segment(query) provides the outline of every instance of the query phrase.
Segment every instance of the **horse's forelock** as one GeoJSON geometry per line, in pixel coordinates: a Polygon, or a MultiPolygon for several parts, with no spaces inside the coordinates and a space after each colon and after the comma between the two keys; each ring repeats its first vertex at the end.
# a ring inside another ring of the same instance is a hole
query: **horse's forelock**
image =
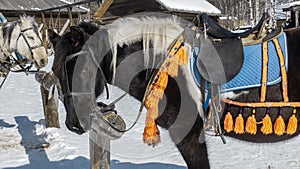
{"type": "Polygon", "coordinates": [[[24,19],[26,25],[31,26],[34,30],[38,30],[38,25],[36,21],[35,22],[35,17],[33,16],[22,15],[24,16],[20,16],[24,19]]]}

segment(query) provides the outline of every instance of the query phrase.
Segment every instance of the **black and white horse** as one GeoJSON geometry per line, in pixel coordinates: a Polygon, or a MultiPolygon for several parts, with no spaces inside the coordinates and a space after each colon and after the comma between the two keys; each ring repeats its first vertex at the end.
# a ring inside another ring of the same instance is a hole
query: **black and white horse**
{"type": "Polygon", "coordinates": [[[20,21],[7,22],[0,25],[0,48],[1,70],[7,69],[8,72],[13,66],[18,65],[24,66],[24,64],[34,64],[37,69],[41,68],[47,65],[48,61],[47,54],[45,49],[41,38],[41,34],[38,30],[38,26],[33,17],[25,16],[20,16],[20,21]]]}
{"type": "MultiPolygon", "coordinates": [[[[92,31],[87,33],[89,26],[74,27],[67,33],[60,37],[53,32],[49,32],[50,39],[54,46],[55,54],[55,60],[52,69],[59,80],[62,88],[62,97],[67,113],[66,125],[72,131],[80,134],[90,130],[92,114],[97,106],[96,97],[102,93],[106,82],[117,86],[142,102],[148,85],[157,72],[167,56],[165,52],[172,45],[174,40],[184,33],[184,28],[193,26],[191,24],[177,17],[153,14],[147,15],[143,14],[119,19],[113,23],[105,26],[91,36],[97,28],[93,27],[92,31]]],[[[202,108],[201,93],[194,81],[190,69],[191,61],[186,64],[179,67],[177,76],[169,76],[163,99],[159,104],[159,115],[155,122],[162,127],[168,130],[172,139],[183,157],[188,167],[192,169],[198,169],[210,168],[204,131],[204,124],[205,114],[202,108]]],[[[300,60],[297,56],[297,48],[295,44],[300,41],[300,29],[296,29],[287,32],[289,60],[288,80],[290,101],[300,101],[300,92],[298,88],[300,81],[298,73],[300,60]]],[[[288,139],[299,134],[299,127],[293,135],[284,134],[280,136],[273,133],[268,135],[262,134],[251,135],[247,133],[242,134],[228,133],[232,137],[253,142],[274,142],[288,139]]],[[[245,91],[227,93],[226,96],[238,101],[248,101],[259,100],[260,94],[260,87],[245,91]]],[[[278,96],[281,92],[280,83],[267,89],[267,100],[279,100],[278,96]]],[[[188,59],[192,56],[190,52],[195,40],[185,42],[184,46],[188,59]]],[[[256,111],[256,117],[258,121],[265,115],[265,109],[256,111]]],[[[270,114],[273,124],[278,115],[275,111],[270,114]]],[[[289,114],[283,116],[284,122],[288,121],[289,114]]],[[[295,115],[299,120],[299,114],[295,115]]],[[[225,118],[223,114],[221,121],[225,118]]],[[[238,113],[232,116],[237,117],[238,113]]]]}

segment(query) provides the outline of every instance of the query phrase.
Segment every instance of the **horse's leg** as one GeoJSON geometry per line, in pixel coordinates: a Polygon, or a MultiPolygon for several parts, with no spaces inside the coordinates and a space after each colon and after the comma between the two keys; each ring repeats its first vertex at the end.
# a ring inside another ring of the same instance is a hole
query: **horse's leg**
{"type": "MultiPolygon", "coordinates": [[[[193,127],[184,139],[176,145],[183,157],[186,162],[189,169],[206,169],[210,168],[208,158],[207,149],[205,141],[204,134],[200,134],[203,130],[202,123],[203,125],[203,120],[198,115],[197,119],[194,124],[193,127]]],[[[170,133],[171,137],[173,135],[171,131],[170,133]]]]}
{"type": "Polygon", "coordinates": [[[164,102],[164,100],[160,103],[165,105],[165,111],[157,118],[156,122],[161,126],[169,130],[170,136],[173,141],[176,145],[181,154],[185,161],[189,169],[205,169],[210,168],[208,158],[207,149],[205,141],[204,134],[202,134],[203,128],[203,121],[198,112],[196,103],[192,98],[189,93],[186,81],[183,75],[179,72],[177,79],[169,78],[169,82],[167,87],[165,91],[165,98],[166,104],[162,102],[164,102]]]}

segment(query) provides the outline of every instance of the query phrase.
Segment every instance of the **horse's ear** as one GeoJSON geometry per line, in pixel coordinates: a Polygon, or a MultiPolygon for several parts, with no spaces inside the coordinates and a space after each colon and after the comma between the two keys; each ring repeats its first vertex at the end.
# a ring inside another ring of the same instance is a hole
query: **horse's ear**
{"type": "Polygon", "coordinates": [[[83,32],[81,31],[79,27],[75,26],[71,26],[70,29],[71,33],[77,35],[81,36],[79,37],[83,36],[83,32]]]}
{"type": "Polygon", "coordinates": [[[19,15],[20,21],[21,23],[25,23],[25,17],[20,15],[20,17],[19,15]]]}
{"type": "Polygon", "coordinates": [[[72,26],[71,25],[70,30],[72,34],[74,39],[75,45],[74,47],[78,47],[77,46],[84,43],[84,34],[79,27],[75,26],[72,26]]]}
{"type": "Polygon", "coordinates": [[[54,30],[50,29],[46,30],[49,32],[47,32],[48,34],[48,38],[53,45],[54,47],[56,43],[60,38],[60,34],[59,36],[54,30]]]}

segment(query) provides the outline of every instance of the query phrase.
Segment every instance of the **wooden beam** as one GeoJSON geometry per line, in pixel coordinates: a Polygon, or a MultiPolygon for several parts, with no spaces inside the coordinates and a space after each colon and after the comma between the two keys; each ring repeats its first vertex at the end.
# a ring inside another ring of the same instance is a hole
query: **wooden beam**
{"type": "Polygon", "coordinates": [[[47,51],[47,44],[46,29],[46,25],[47,27],[46,22],[44,12],[41,13],[42,15],[43,31],[42,34],[43,45],[47,51]]]}
{"type": "Polygon", "coordinates": [[[70,26],[74,26],[73,18],[70,6],[68,9],[68,10],[70,22],[70,26]]]}
{"type": "Polygon", "coordinates": [[[70,23],[70,19],[67,19],[64,25],[60,31],[59,34],[61,37],[65,31],[68,27],[68,26],[70,23]]]}
{"type": "Polygon", "coordinates": [[[106,12],[113,2],[113,0],[105,0],[97,10],[94,15],[94,19],[100,19],[106,12]]]}

